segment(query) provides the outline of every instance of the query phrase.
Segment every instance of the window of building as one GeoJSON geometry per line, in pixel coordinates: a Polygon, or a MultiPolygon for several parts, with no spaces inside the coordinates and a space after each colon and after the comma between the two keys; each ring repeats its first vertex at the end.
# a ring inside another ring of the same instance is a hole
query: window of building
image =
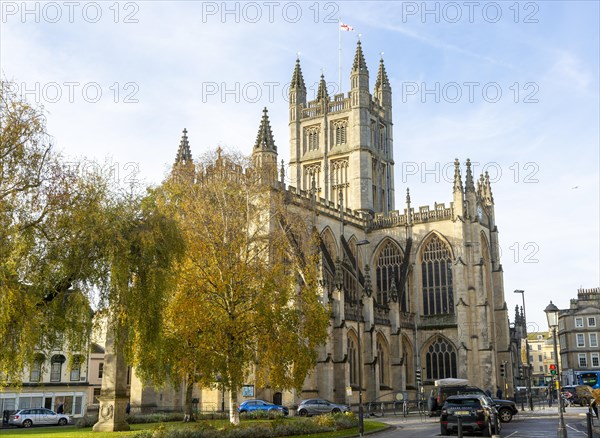
{"type": "Polygon", "coordinates": [[[74,356],[72,360],[71,368],[70,373],[70,380],[73,381],[78,381],[80,380],[81,372],[81,365],[83,361],[82,357],[80,356],[74,356]]]}
{"type": "Polygon", "coordinates": [[[454,314],[454,304],[452,280],[452,261],[450,249],[437,235],[433,235],[424,247],[422,255],[422,279],[423,309],[425,315],[450,314],[454,314]]]}
{"type": "Polygon", "coordinates": [[[543,361],[543,359],[542,355],[538,355],[538,361],[541,361],[539,362],[543,361]]]}
{"type": "Polygon", "coordinates": [[[589,336],[589,347],[598,347],[598,344],[597,333],[590,333],[589,336]]]}
{"type": "Polygon", "coordinates": [[[320,177],[321,168],[320,164],[312,164],[304,166],[304,172],[303,189],[310,192],[314,188],[316,191],[315,196],[319,192],[320,181],[321,175],[320,177]],[[314,182],[314,187],[312,186],[314,182]]]}
{"type": "Polygon", "coordinates": [[[334,139],[334,144],[337,145],[341,145],[346,143],[346,135],[347,129],[346,127],[347,123],[344,119],[344,121],[337,121],[333,123],[334,139]]]}
{"type": "Polygon", "coordinates": [[[379,338],[377,341],[377,350],[379,370],[379,382],[380,386],[388,386],[388,374],[387,370],[388,362],[388,358],[386,353],[386,349],[382,341],[379,338]]]}
{"type": "Polygon", "coordinates": [[[332,189],[331,194],[331,199],[337,206],[339,202],[339,195],[341,190],[343,197],[343,201],[347,206],[349,190],[349,175],[348,177],[349,162],[348,158],[339,159],[330,161],[329,169],[330,177],[330,184],[332,189]]]}
{"type": "Polygon", "coordinates": [[[591,366],[594,367],[600,367],[600,353],[591,353],[591,366]]]}
{"type": "Polygon", "coordinates": [[[542,348],[541,344],[537,344],[537,350],[540,351],[541,351],[542,348]]]}
{"type": "Polygon", "coordinates": [[[385,153],[387,153],[386,140],[386,129],[385,125],[380,125],[379,130],[379,149],[383,151],[385,153]]]}
{"type": "Polygon", "coordinates": [[[103,366],[104,366],[103,362],[101,362],[99,363],[98,374],[98,378],[101,379],[103,378],[103,366]]]}
{"type": "Polygon", "coordinates": [[[550,359],[554,359],[554,352],[550,352],[550,359]]]}
{"type": "Polygon", "coordinates": [[[576,318],[575,319],[575,327],[578,328],[584,327],[583,319],[582,317],[578,317],[576,318]]]}
{"type": "Polygon", "coordinates": [[[529,360],[530,363],[533,363],[534,361],[534,356],[532,355],[530,355],[529,360]]]}
{"type": "MultiPolygon", "coordinates": [[[[545,366],[540,365],[539,367],[539,371],[542,372],[544,372],[544,367],[545,366]]],[[[546,370],[545,372],[547,372],[547,367],[546,365],[546,370]]]]}
{"type": "Polygon", "coordinates": [[[576,334],[576,341],[577,347],[585,347],[585,342],[584,335],[583,333],[580,333],[576,334]]]}
{"type": "Polygon", "coordinates": [[[31,364],[29,380],[31,382],[40,382],[41,379],[42,365],[46,357],[39,353],[34,356],[34,362],[31,364]]]}
{"type": "Polygon", "coordinates": [[[426,374],[428,380],[433,380],[445,378],[456,378],[457,376],[456,351],[452,344],[444,338],[438,336],[436,340],[430,344],[426,354],[426,374]]]}
{"type": "Polygon", "coordinates": [[[399,274],[400,270],[400,265],[402,261],[402,254],[398,246],[391,241],[388,240],[379,255],[376,263],[376,281],[377,291],[376,302],[381,306],[386,306],[391,298],[391,292],[395,287],[396,299],[400,301],[401,310],[407,312],[407,302],[405,292],[399,297],[401,287],[399,274]]]}
{"type": "Polygon", "coordinates": [[[585,353],[579,353],[578,356],[579,367],[583,368],[587,368],[587,357],[585,353]]]}
{"type": "Polygon", "coordinates": [[[313,126],[305,129],[304,144],[304,152],[318,150],[319,148],[319,126],[313,126]]]}
{"type": "Polygon", "coordinates": [[[99,398],[101,394],[101,388],[97,387],[99,388],[94,388],[93,393],[93,404],[98,404],[100,403],[99,398]]]}
{"type": "Polygon", "coordinates": [[[596,318],[594,317],[588,317],[588,327],[596,327],[596,318]]]}
{"type": "Polygon", "coordinates": [[[353,338],[349,336],[347,341],[348,357],[349,366],[350,372],[350,384],[354,386],[358,384],[358,371],[357,364],[358,362],[356,345],[353,338]]]}
{"type": "Polygon", "coordinates": [[[62,373],[62,365],[66,360],[63,355],[55,355],[51,357],[50,382],[60,382],[62,373]]]}

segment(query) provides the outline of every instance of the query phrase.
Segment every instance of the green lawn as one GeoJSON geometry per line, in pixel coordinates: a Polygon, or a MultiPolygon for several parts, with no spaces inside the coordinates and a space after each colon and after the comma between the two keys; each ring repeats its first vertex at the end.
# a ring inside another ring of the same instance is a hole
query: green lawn
{"type": "MultiPolygon", "coordinates": [[[[37,438],[77,438],[83,436],[102,438],[133,436],[137,431],[155,428],[159,423],[148,423],[146,424],[135,424],[131,425],[131,431],[125,432],[109,432],[95,433],[89,428],[76,428],[75,426],[57,427],[36,427],[29,429],[19,429],[15,428],[5,429],[0,429],[0,438],[17,438],[26,435],[33,435],[37,438]]],[[[302,437],[321,438],[331,437],[340,438],[352,437],[358,435],[358,428],[351,429],[334,432],[308,435],[302,435],[302,437]]],[[[364,424],[365,432],[369,432],[384,428],[387,426],[379,422],[365,420],[364,424]]],[[[192,428],[195,423],[186,424],[179,422],[174,422],[170,423],[162,423],[167,428],[177,428],[184,429],[189,427],[192,428]]],[[[210,421],[211,424],[222,424],[224,420],[210,421]]],[[[297,436],[287,438],[297,438],[297,436]]]]}

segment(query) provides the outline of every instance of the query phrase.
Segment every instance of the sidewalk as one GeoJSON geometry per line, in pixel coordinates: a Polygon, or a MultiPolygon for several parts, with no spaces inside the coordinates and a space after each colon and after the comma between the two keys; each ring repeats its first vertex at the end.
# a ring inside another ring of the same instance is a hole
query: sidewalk
{"type": "MultiPolygon", "coordinates": [[[[513,417],[515,421],[521,418],[548,417],[554,417],[558,418],[559,414],[558,411],[558,407],[556,404],[551,407],[535,406],[533,412],[526,407],[524,411],[519,408],[519,413],[513,417]]],[[[572,407],[567,407],[563,415],[566,418],[572,419],[575,417],[580,419],[585,422],[586,420],[586,415],[589,411],[589,407],[578,407],[574,406],[572,407]]],[[[592,424],[593,433],[594,438],[600,438],[600,420],[594,416],[592,424]]]]}

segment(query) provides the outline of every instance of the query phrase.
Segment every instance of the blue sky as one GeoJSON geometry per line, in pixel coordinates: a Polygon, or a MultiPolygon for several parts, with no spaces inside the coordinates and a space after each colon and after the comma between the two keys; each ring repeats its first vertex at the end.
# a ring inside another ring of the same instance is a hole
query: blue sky
{"type": "MultiPolygon", "coordinates": [[[[264,106],[268,107],[280,158],[289,159],[286,92],[298,51],[310,98],[322,71],[332,91],[338,90],[338,18],[356,29],[342,34],[342,87],[347,93],[348,77],[359,32],[373,85],[381,51],[393,91],[395,182],[398,195],[410,186],[413,206],[452,201],[452,184],[446,179],[445,166],[456,158],[477,162],[476,172],[487,168],[492,178],[502,253],[506,299],[512,320],[514,306],[522,300],[513,290],[525,289],[528,320],[546,329],[543,310],[550,300],[565,309],[579,288],[600,287],[599,136],[599,3],[595,1],[489,2],[137,2],[59,2],[2,2],[0,57],[2,77],[16,81],[19,91],[48,110],[48,126],[57,148],[73,160],[87,158],[90,169],[111,169],[122,184],[136,178],[154,184],[161,181],[174,159],[182,129],[187,128],[195,157],[219,146],[250,154],[264,106]]],[[[403,208],[403,196],[398,196],[396,208],[403,208]]]]}

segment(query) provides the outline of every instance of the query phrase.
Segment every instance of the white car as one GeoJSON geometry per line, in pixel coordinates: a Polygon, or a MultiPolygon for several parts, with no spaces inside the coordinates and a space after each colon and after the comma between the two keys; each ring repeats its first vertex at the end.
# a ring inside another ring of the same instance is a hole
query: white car
{"type": "Polygon", "coordinates": [[[58,414],[51,410],[43,408],[30,408],[28,409],[22,409],[17,411],[9,416],[8,424],[11,425],[28,428],[34,425],[56,425],[63,426],[72,423],[72,420],[70,416],[63,414],[58,414]]]}

